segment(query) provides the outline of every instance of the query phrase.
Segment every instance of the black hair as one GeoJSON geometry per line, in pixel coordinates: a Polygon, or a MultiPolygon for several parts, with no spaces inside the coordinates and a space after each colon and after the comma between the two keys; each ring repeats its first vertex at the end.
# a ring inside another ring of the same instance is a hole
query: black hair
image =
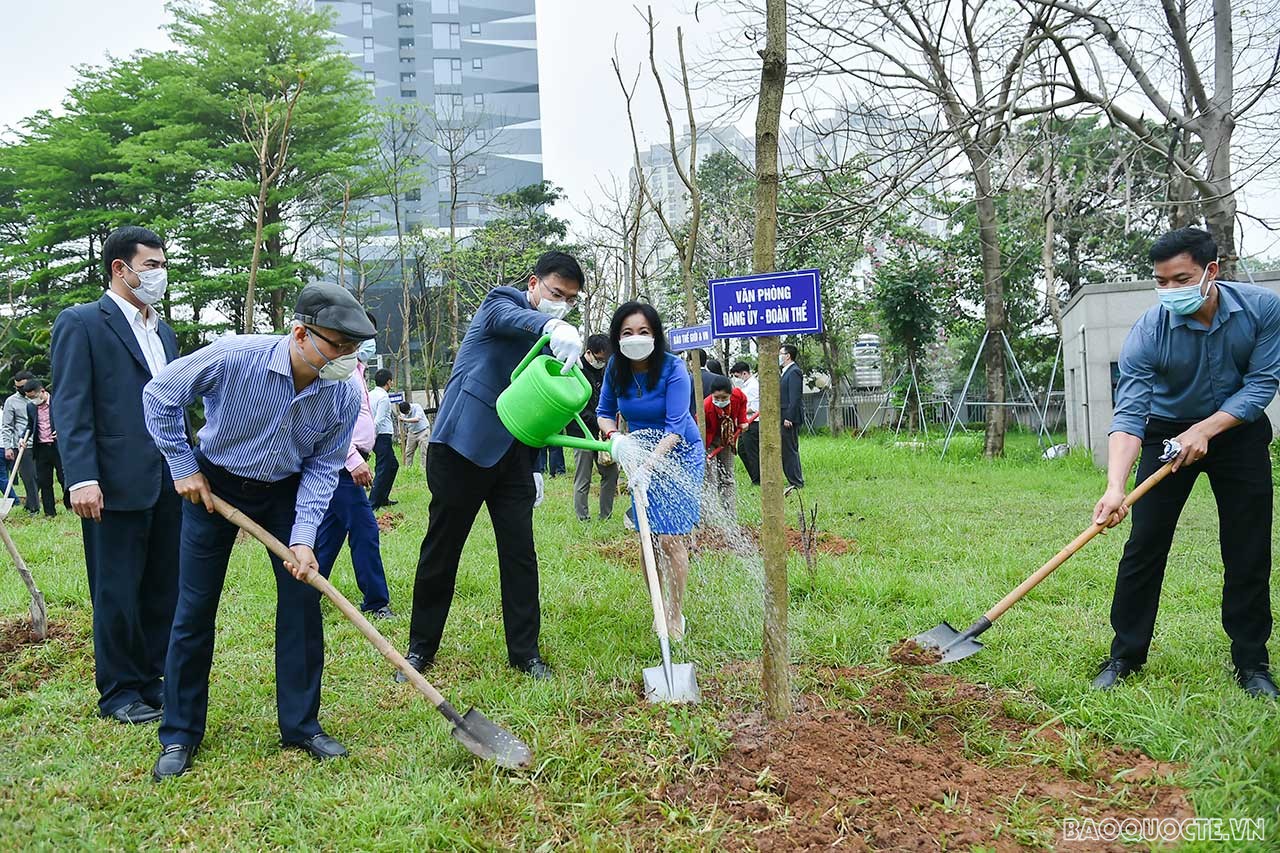
{"type": "Polygon", "coordinates": [[[553,274],[578,283],[580,289],[585,286],[585,276],[579,263],[569,254],[558,251],[548,251],[540,256],[534,266],[533,275],[540,279],[553,274]]]}
{"type": "Polygon", "coordinates": [[[34,379],[35,375],[31,371],[23,369],[14,374],[13,381],[15,384],[20,383],[24,384],[28,381],[34,379]]]}
{"type": "Polygon", "coordinates": [[[602,352],[608,354],[611,350],[609,337],[604,334],[597,333],[589,336],[586,342],[586,351],[594,353],[598,353],[602,352]]]}
{"type": "Polygon", "coordinates": [[[705,367],[708,362],[708,357],[705,350],[699,349],[692,350],[692,355],[696,360],[699,367],[705,367]]]}
{"type": "Polygon", "coordinates": [[[665,364],[667,345],[662,320],[651,304],[630,300],[619,307],[611,319],[609,338],[612,350],[620,354],[613,359],[614,369],[614,386],[619,397],[628,397],[634,386],[630,360],[621,355],[620,343],[622,326],[625,320],[636,313],[642,314],[653,332],[654,348],[648,359],[647,386],[649,390],[654,390],[660,380],[665,364]]]}
{"type": "Polygon", "coordinates": [[[1198,266],[1204,267],[1218,258],[1218,248],[1212,236],[1206,230],[1190,227],[1184,227],[1166,233],[1156,240],[1149,249],[1149,258],[1153,263],[1170,260],[1184,253],[1189,254],[1198,266]]]}
{"type": "Polygon", "coordinates": [[[735,374],[747,372],[749,373],[751,369],[747,363],[743,361],[739,361],[734,363],[730,370],[730,374],[735,374]]]}
{"type": "Polygon", "coordinates": [[[45,386],[39,379],[33,378],[25,383],[22,388],[22,394],[28,394],[38,391],[43,390],[45,386]]]}
{"type": "Polygon", "coordinates": [[[707,370],[711,373],[723,376],[724,372],[721,362],[717,359],[709,359],[706,363],[707,370]]]}
{"type": "Polygon", "coordinates": [[[403,414],[408,414],[411,412],[411,408],[410,403],[406,401],[402,401],[399,405],[399,411],[403,414]]]}
{"type": "Polygon", "coordinates": [[[721,374],[716,374],[711,377],[708,383],[708,388],[705,389],[708,395],[715,392],[719,392],[732,393],[733,387],[729,379],[721,374]]]}
{"type": "Polygon", "coordinates": [[[376,387],[383,387],[389,383],[395,377],[391,370],[385,368],[381,368],[375,374],[374,379],[376,387]]]}
{"type": "Polygon", "coordinates": [[[793,362],[798,362],[799,349],[793,345],[788,344],[780,346],[780,350],[787,353],[791,358],[793,362]]]}
{"type": "Polygon", "coordinates": [[[144,227],[128,225],[117,228],[109,234],[102,246],[102,259],[108,282],[110,281],[112,264],[118,258],[131,266],[139,245],[161,250],[165,248],[163,240],[154,232],[144,227]]]}

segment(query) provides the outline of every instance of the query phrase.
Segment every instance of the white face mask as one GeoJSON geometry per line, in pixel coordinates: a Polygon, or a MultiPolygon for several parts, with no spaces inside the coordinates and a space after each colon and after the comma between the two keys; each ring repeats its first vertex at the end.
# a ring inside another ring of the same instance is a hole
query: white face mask
{"type": "Polygon", "coordinates": [[[325,362],[321,367],[317,367],[300,350],[303,360],[313,369],[317,370],[320,379],[344,381],[353,375],[358,364],[358,358],[357,353],[350,353],[334,359],[328,359],[320,352],[308,330],[307,336],[312,348],[325,362]]]}
{"type": "Polygon", "coordinates": [[[376,343],[374,339],[368,339],[362,343],[356,354],[359,361],[364,363],[368,363],[376,353],[376,343]]]}
{"type": "Polygon", "coordinates": [[[731,380],[734,387],[741,388],[745,387],[746,383],[745,379],[735,377],[731,380]]]}
{"type": "Polygon", "coordinates": [[[163,268],[144,270],[140,272],[134,271],[131,266],[125,264],[126,268],[138,277],[140,284],[136,287],[129,285],[131,291],[135,297],[145,305],[152,305],[160,300],[164,295],[167,289],[167,270],[163,268]]]}
{"type": "Polygon", "coordinates": [[[786,355],[779,355],[779,364],[781,368],[787,366],[786,355]]]}
{"type": "Polygon", "coordinates": [[[713,399],[713,404],[717,407],[722,409],[728,407],[730,403],[730,400],[725,400],[713,399]]]}
{"type": "Polygon", "coordinates": [[[606,360],[598,359],[589,353],[584,356],[589,365],[596,369],[600,369],[604,367],[606,360]]]}
{"type": "Polygon", "coordinates": [[[635,335],[620,339],[619,347],[622,354],[632,361],[639,361],[647,358],[654,350],[655,343],[651,336],[643,335],[635,335]]]}
{"type": "Polygon", "coordinates": [[[536,307],[538,311],[555,319],[562,319],[572,311],[573,307],[566,300],[556,300],[551,298],[544,292],[540,297],[539,301],[536,307]]]}

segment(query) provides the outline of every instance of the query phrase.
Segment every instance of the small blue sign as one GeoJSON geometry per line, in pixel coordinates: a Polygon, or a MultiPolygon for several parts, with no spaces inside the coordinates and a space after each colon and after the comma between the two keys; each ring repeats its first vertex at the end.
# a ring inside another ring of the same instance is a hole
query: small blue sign
{"type": "Polygon", "coordinates": [[[819,333],[823,330],[820,296],[820,271],[815,269],[757,274],[709,281],[712,334],[715,339],[819,333]]]}
{"type": "Polygon", "coordinates": [[[399,403],[404,401],[405,396],[403,392],[392,392],[388,394],[388,401],[392,403],[399,403]]]}
{"type": "Polygon", "coordinates": [[[695,349],[705,349],[711,347],[713,340],[711,325],[700,325],[671,330],[668,334],[668,341],[673,352],[680,352],[695,349]]]}

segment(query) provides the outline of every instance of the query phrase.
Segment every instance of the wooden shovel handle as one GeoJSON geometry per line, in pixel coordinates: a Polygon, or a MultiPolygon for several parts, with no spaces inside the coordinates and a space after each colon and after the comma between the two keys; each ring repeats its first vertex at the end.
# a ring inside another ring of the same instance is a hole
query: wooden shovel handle
{"type": "MultiPolygon", "coordinates": [[[[325,578],[316,571],[306,582],[318,590],[336,606],[348,620],[352,622],[377,650],[391,663],[438,709],[446,700],[391,644],[367,619],[362,613],[325,578]]],[[[256,522],[218,496],[212,495],[214,506],[222,516],[257,539],[272,553],[283,561],[294,562],[295,558],[291,550],[256,522]]]]}
{"type": "MultiPolygon", "coordinates": [[[[1010,592],[984,615],[989,622],[995,621],[1044,579],[1106,527],[1096,522],[1082,532],[1071,542],[1040,568],[1010,592]]],[[[1132,490],[1124,499],[1123,506],[1129,508],[1170,473],[1175,460],[1171,460],[1164,465],[1132,490]]]]}
{"type": "Polygon", "coordinates": [[[18,449],[3,497],[6,500],[12,496],[14,484],[14,480],[20,475],[20,466],[23,456],[28,445],[24,442],[18,449]]]}
{"type": "Polygon", "coordinates": [[[665,639],[669,637],[664,604],[656,568],[656,564],[647,512],[647,490],[641,490],[634,502],[636,512],[638,533],[641,542],[642,558],[645,565],[646,579],[650,594],[655,623],[659,637],[665,639]]]}

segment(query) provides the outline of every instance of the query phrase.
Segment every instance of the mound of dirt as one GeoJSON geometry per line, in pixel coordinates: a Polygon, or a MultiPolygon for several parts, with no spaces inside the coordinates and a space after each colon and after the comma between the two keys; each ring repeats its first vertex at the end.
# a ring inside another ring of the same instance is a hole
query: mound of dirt
{"type": "Polygon", "coordinates": [[[24,690],[33,688],[49,674],[51,668],[43,663],[27,667],[20,667],[15,664],[26,648],[45,643],[65,643],[78,642],[78,638],[69,627],[61,623],[51,621],[48,626],[48,636],[42,641],[31,632],[30,620],[26,616],[0,620],[0,695],[8,687],[24,690]]]}
{"type": "MultiPolygon", "coordinates": [[[[745,543],[740,540],[733,541],[720,528],[703,528],[696,531],[692,545],[696,549],[705,549],[725,551],[740,551],[744,544],[758,550],[760,546],[760,528],[743,526],[738,529],[737,534],[745,538],[745,543]]],[[[819,553],[835,556],[846,555],[856,548],[856,542],[829,532],[820,530],[817,535],[815,547],[819,553]]],[[[786,530],[788,549],[801,554],[804,549],[803,534],[798,530],[789,526],[786,530]]]]}
{"type": "MultiPolygon", "coordinates": [[[[747,825],[747,832],[731,833],[739,848],[778,851],[836,848],[854,850],[963,850],[978,846],[1003,852],[1061,845],[1064,818],[1186,818],[1195,816],[1183,790],[1162,781],[1174,769],[1139,754],[1092,742],[1086,759],[1068,748],[1060,732],[1008,717],[1002,695],[940,674],[904,680],[859,670],[836,670],[835,679],[850,675],[876,685],[851,708],[828,707],[823,697],[807,694],[787,722],[769,723],[755,712],[729,716],[730,744],[716,767],[691,784],[668,787],[665,799],[723,813],[747,825]],[[978,734],[1012,746],[991,756],[974,747],[978,734]]],[[[1071,844],[1071,850],[1124,849],[1120,846],[1071,844]]]]}
{"type": "Polygon", "coordinates": [[[891,648],[888,654],[888,658],[895,663],[914,666],[925,666],[938,663],[942,659],[942,655],[936,648],[926,648],[922,646],[913,639],[902,639],[891,648]]]}
{"type": "Polygon", "coordinates": [[[405,518],[403,513],[390,511],[386,511],[376,515],[378,527],[381,533],[389,532],[395,529],[405,518]]]}

